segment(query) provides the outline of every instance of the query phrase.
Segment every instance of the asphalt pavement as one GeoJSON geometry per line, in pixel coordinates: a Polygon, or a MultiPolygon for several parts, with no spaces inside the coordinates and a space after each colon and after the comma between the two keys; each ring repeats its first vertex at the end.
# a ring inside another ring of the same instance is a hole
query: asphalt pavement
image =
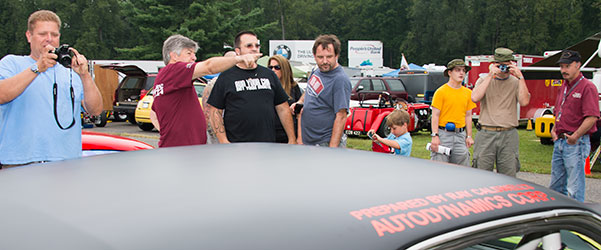
{"type": "MultiPolygon", "coordinates": [[[[86,128],[86,130],[118,135],[138,140],[149,144],[158,149],[159,134],[157,130],[149,131],[142,131],[137,125],[133,125],[128,122],[110,122],[104,127],[100,127],[86,128]]],[[[585,199],[589,202],[601,203],[601,179],[586,178],[586,188],[585,199]]],[[[550,182],[550,174],[540,174],[525,172],[519,172],[517,176],[519,178],[543,186],[548,187],[550,182]]]]}

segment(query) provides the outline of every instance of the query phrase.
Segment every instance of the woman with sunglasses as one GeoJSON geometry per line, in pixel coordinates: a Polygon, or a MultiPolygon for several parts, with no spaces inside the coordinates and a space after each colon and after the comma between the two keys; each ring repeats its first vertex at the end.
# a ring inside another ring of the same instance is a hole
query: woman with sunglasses
{"type": "MultiPolygon", "coordinates": [[[[296,82],[294,81],[292,69],[287,59],[280,55],[275,55],[269,58],[268,68],[272,70],[278,77],[285,91],[289,95],[288,104],[290,105],[293,103],[297,102],[302,95],[302,91],[296,82]]],[[[279,120],[276,119],[276,142],[281,143],[288,143],[288,138],[279,120]]],[[[293,116],[295,132],[298,137],[298,133],[298,119],[295,113],[293,116]]]]}

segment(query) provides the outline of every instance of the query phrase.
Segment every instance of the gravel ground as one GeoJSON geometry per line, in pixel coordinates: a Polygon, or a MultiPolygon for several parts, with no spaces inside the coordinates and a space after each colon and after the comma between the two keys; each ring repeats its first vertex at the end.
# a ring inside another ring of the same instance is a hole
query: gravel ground
{"type": "MultiPolygon", "coordinates": [[[[588,202],[601,203],[601,179],[586,178],[586,183],[585,200],[588,202]]],[[[548,187],[550,183],[551,176],[548,174],[540,174],[525,172],[519,172],[517,175],[518,178],[535,183],[542,186],[548,187]]]]}

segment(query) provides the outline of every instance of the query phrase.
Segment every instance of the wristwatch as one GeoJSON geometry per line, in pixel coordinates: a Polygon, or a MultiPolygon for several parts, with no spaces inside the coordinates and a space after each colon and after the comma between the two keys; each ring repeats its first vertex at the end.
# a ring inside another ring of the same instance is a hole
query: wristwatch
{"type": "Polygon", "coordinates": [[[34,73],[38,74],[41,72],[38,70],[38,66],[37,63],[34,63],[31,67],[30,65],[30,70],[34,73]]]}
{"type": "Polygon", "coordinates": [[[432,133],[431,135],[432,137],[439,136],[439,134],[437,133],[432,133]]]}

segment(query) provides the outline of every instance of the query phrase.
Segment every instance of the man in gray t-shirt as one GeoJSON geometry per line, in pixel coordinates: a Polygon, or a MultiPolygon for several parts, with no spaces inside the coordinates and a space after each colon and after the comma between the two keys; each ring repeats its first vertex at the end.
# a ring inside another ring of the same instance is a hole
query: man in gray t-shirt
{"type": "MultiPolygon", "coordinates": [[[[349,79],[342,68],[337,62],[340,52],[341,43],[335,35],[321,35],[316,40],[313,47],[313,53],[319,69],[310,76],[305,93],[297,103],[305,105],[301,114],[301,124],[302,144],[335,147],[346,147],[346,137],[343,133],[348,111],[351,91],[351,84],[349,79]]],[[[295,104],[290,107],[294,110],[295,104]]]]}

